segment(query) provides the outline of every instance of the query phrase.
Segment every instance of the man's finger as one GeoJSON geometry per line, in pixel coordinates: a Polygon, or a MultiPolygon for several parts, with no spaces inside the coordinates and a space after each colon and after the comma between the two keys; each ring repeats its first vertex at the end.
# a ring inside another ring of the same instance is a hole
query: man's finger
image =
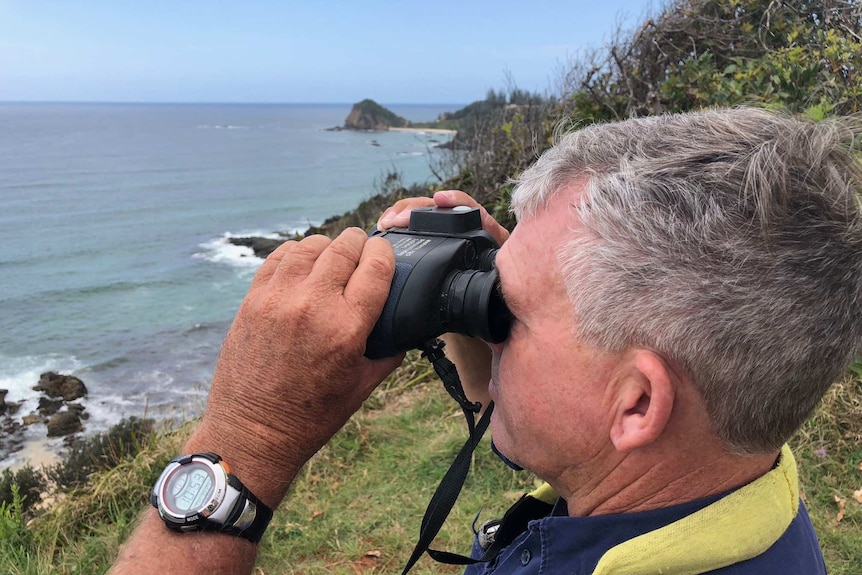
{"type": "Polygon", "coordinates": [[[367,324],[369,334],[380,314],[388,295],[395,268],[395,259],[391,244],[383,238],[371,238],[365,244],[358,266],[344,289],[344,298],[350,309],[361,316],[367,324]]]}
{"type": "Polygon", "coordinates": [[[410,211],[420,207],[429,207],[434,205],[434,201],[430,198],[424,197],[417,197],[400,200],[384,211],[377,223],[377,227],[381,232],[393,227],[407,227],[409,224],[410,211]]]}
{"type": "Polygon", "coordinates": [[[254,276],[250,289],[253,290],[258,287],[267,283],[275,272],[278,266],[285,255],[292,248],[291,244],[298,243],[294,240],[288,240],[283,243],[275,250],[269,254],[254,276]]]}
{"type": "Polygon", "coordinates": [[[311,235],[288,247],[281,256],[276,269],[272,275],[273,280],[279,283],[295,284],[305,279],[311,272],[317,260],[325,250],[333,242],[328,237],[321,235],[311,235]]]}
{"type": "Polygon", "coordinates": [[[348,281],[359,263],[363,248],[368,236],[359,228],[348,228],[341,233],[323,252],[314,264],[314,268],[309,275],[311,289],[321,290],[322,293],[342,292],[348,281]]]}
{"type": "Polygon", "coordinates": [[[483,229],[491,235],[500,246],[509,238],[509,232],[503,227],[489,214],[485,208],[474,199],[463,191],[455,190],[437,191],[433,197],[435,204],[440,207],[446,207],[465,206],[479,208],[480,212],[483,229]]]}

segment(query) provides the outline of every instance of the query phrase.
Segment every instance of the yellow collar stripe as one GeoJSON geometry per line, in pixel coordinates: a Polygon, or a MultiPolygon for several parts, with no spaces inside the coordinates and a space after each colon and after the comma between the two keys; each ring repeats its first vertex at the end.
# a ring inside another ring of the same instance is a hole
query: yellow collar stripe
{"type": "Polygon", "coordinates": [[[547,483],[543,483],[540,487],[528,494],[531,497],[550,505],[554,505],[559,497],[552,487],[547,483]]]}
{"type": "Polygon", "coordinates": [[[703,509],[669,525],[627,541],[610,549],[600,560],[593,575],[605,575],[623,573],[630,575],[694,575],[743,561],[760,555],[775,543],[786,530],[798,512],[799,494],[796,461],[787,445],[782,448],[778,466],[753,482],[735,491],[703,509]]]}

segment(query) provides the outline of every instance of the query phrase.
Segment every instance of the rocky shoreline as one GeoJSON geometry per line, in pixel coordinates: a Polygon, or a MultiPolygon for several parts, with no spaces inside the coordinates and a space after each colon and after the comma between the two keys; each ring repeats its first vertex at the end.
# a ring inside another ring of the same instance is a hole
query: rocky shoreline
{"type": "Polygon", "coordinates": [[[76,439],[77,434],[84,431],[84,421],[90,418],[85,407],[79,401],[87,396],[87,389],[83,381],[73,375],[65,375],[54,372],[47,372],[40,375],[40,379],[32,389],[41,393],[36,409],[25,415],[19,413],[24,402],[6,402],[8,390],[0,389],[0,461],[5,460],[23,449],[25,442],[25,431],[32,426],[43,423],[46,428],[47,438],[62,438],[66,446],[76,439]]]}
{"type": "MultiPolygon", "coordinates": [[[[36,408],[26,415],[19,413],[25,402],[6,402],[8,390],[0,389],[0,463],[30,448],[35,441],[34,434],[43,432],[39,427],[44,424],[46,436],[40,439],[61,438],[64,445],[70,446],[84,430],[84,423],[90,416],[79,400],[87,396],[86,386],[78,377],[53,372],[40,374],[40,379],[32,389],[41,392],[36,408]]],[[[368,229],[384,209],[405,195],[428,195],[428,188],[412,186],[408,189],[400,187],[378,194],[361,202],[357,207],[343,214],[329,217],[319,226],[311,226],[304,233],[292,234],[281,232],[279,237],[230,237],[226,240],[234,245],[250,248],[256,257],[264,259],[286,241],[297,239],[313,234],[323,234],[333,238],[346,228],[352,226],[368,229]]],[[[356,104],[344,126],[333,129],[363,130],[367,131],[382,130],[419,131],[432,133],[451,134],[453,130],[411,127],[407,121],[372,101],[368,100],[356,104]]]]}

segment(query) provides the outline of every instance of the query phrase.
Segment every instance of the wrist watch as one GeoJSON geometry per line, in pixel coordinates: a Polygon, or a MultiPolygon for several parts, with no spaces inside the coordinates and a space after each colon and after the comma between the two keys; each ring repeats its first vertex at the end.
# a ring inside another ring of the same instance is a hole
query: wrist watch
{"type": "Polygon", "coordinates": [[[254,495],[231,473],[228,464],[214,453],[198,453],[176,457],[168,464],[155,484],[150,499],[168,528],[181,532],[203,530],[214,531],[243,537],[254,543],[259,542],[272,516],[272,511],[254,495]]]}

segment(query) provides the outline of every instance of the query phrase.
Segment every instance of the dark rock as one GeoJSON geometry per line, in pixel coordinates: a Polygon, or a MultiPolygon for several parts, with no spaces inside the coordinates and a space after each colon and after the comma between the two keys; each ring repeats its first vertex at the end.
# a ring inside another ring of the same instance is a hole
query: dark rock
{"type": "Polygon", "coordinates": [[[86,395],[87,391],[86,387],[82,381],[78,378],[73,376],[59,374],[55,372],[47,372],[40,375],[39,383],[33,387],[34,390],[43,392],[50,397],[61,397],[66,401],[72,401],[86,395]]]}
{"type": "Polygon", "coordinates": [[[48,437],[60,437],[83,431],[83,425],[82,425],[79,412],[75,411],[65,411],[54,414],[47,423],[48,437]]]}
{"type": "Polygon", "coordinates": [[[83,405],[76,403],[68,403],[67,406],[67,410],[78,414],[81,420],[85,420],[89,419],[89,413],[86,413],[85,410],[86,409],[83,405]]]}
{"type": "Polygon", "coordinates": [[[249,247],[254,251],[255,256],[264,259],[271,253],[287,240],[287,238],[277,238],[279,239],[256,237],[233,237],[227,239],[233,245],[249,247]]]}
{"type": "Polygon", "coordinates": [[[0,422],[0,460],[7,458],[13,453],[20,450],[23,446],[23,426],[18,421],[14,420],[10,417],[6,416],[0,422]]]}
{"type": "Polygon", "coordinates": [[[30,414],[22,417],[22,425],[27,426],[37,423],[42,423],[48,420],[45,415],[34,413],[30,414]]]}
{"type": "Polygon", "coordinates": [[[8,402],[4,399],[8,393],[8,390],[0,389],[0,415],[15,415],[21,406],[21,402],[8,402]]]}
{"type": "Polygon", "coordinates": [[[22,424],[8,417],[3,419],[2,425],[0,428],[5,435],[13,434],[20,430],[22,424]]]}
{"type": "Polygon", "coordinates": [[[52,399],[44,397],[40,397],[39,400],[37,410],[40,414],[47,416],[55,414],[62,407],[64,400],[62,399],[52,399]]]}
{"type": "Polygon", "coordinates": [[[49,416],[44,415],[40,414],[34,412],[34,413],[29,414],[22,417],[22,424],[25,425],[42,424],[46,424],[49,420],[49,416]]]}

